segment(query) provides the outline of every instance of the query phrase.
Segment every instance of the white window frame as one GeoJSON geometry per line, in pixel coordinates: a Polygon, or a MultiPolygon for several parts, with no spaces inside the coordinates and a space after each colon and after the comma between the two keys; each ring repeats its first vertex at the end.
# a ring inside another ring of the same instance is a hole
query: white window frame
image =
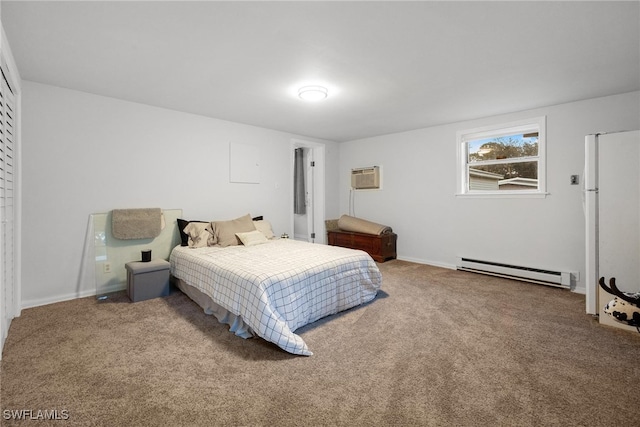
{"type": "Polygon", "coordinates": [[[465,130],[457,131],[457,189],[456,196],[461,197],[486,198],[543,198],[547,196],[546,187],[546,116],[533,118],[465,130]],[[538,155],[526,158],[538,162],[538,188],[534,190],[502,190],[498,191],[482,190],[469,190],[468,157],[468,142],[478,139],[511,135],[521,133],[529,133],[538,131],[538,155]]]}

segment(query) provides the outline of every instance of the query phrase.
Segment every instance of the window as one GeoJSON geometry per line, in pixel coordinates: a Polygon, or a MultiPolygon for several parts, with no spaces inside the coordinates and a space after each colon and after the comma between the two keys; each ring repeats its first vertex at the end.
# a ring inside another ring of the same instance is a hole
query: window
{"type": "Polygon", "coordinates": [[[458,195],[482,197],[518,197],[527,196],[544,197],[546,191],[545,176],[545,116],[523,121],[457,132],[458,150],[458,195]]]}

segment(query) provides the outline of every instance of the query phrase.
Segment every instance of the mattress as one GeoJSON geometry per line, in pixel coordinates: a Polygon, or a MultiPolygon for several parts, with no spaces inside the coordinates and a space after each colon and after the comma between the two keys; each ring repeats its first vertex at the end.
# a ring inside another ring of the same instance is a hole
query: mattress
{"type": "Polygon", "coordinates": [[[185,292],[207,311],[225,319],[223,323],[236,324],[235,333],[242,336],[256,335],[277,345],[289,353],[303,355],[313,355],[304,341],[295,331],[299,328],[324,317],[365,303],[374,299],[382,284],[382,276],[376,264],[365,251],[285,239],[276,239],[260,245],[194,248],[177,246],[170,255],[171,275],[199,292],[185,292]]]}

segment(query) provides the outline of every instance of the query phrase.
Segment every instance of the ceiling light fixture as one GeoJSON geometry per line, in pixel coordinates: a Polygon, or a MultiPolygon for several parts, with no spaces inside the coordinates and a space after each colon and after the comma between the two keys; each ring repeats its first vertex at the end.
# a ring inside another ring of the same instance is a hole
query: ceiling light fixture
{"type": "Polygon", "coordinates": [[[327,98],[328,94],[327,88],[320,86],[303,86],[298,91],[298,95],[300,99],[311,101],[316,101],[321,100],[327,98]]]}

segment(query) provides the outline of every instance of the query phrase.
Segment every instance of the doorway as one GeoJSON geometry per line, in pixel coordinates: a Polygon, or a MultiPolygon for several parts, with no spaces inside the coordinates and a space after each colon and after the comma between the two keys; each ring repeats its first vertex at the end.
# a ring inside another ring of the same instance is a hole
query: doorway
{"type": "Polygon", "coordinates": [[[324,152],[325,148],[323,144],[300,140],[292,140],[291,156],[292,160],[292,195],[290,207],[292,205],[291,220],[292,237],[297,240],[301,240],[316,243],[326,243],[324,223],[324,152]]]}

